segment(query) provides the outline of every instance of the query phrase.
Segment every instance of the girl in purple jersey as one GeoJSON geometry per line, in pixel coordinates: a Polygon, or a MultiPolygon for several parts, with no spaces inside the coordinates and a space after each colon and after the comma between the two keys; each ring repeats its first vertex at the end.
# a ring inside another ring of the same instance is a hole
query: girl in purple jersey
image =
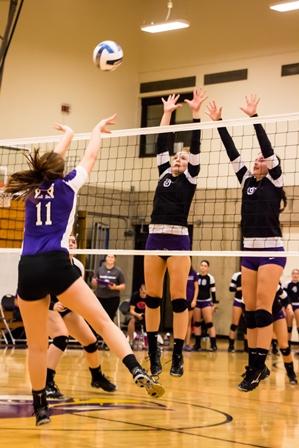
{"type": "Polygon", "coordinates": [[[162,386],[147,375],[138,362],[121,330],[113,323],[79,273],[75,271],[69,257],[68,242],[74,220],[77,195],[79,189],[87,180],[96,160],[101,140],[101,133],[110,132],[106,126],[114,123],[115,115],[99,122],[92,131],[90,139],[80,164],[64,177],[64,156],[72,140],[73,132],[69,127],[58,124],[56,128],[64,132],[63,138],[53,151],[41,155],[38,149],[26,156],[29,166],[28,170],[15,173],[10,177],[6,189],[7,193],[17,194],[25,199],[25,226],[22,253],[18,269],[18,295],[19,305],[26,332],[28,347],[28,364],[32,388],[34,412],[37,426],[50,421],[45,389],[46,381],[48,338],[47,324],[50,294],[56,296],[63,305],[81,315],[104,339],[110,348],[123,362],[130,371],[136,384],[140,387],[145,387],[150,396],[159,397],[165,392],[162,386]]]}
{"type": "MultiPolygon", "coordinates": [[[[226,127],[219,127],[218,131],[242,189],[241,216],[241,227],[243,238],[243,249],[249,251],[271,251],[274,255],[270,257],[243,257],[241,262],[242,282],[242,288],[245,304],[245,312],[248,340],[248,367],[243,380],[239,385],[239,389],[243,391],[250,391],[257,387],[260,381],[264,376],[267,369],[265,362],[271,343],[273,328],[272,306],[278,283],[286,263],[286,257],[275,256],[275,251],[284,251],[279,215],[286,205],[286,198],[283,188],[283,177],[279,158],[275,154],[270,141],[262,125],[254,123],[254,127],[261,151],[254,163],[252,173],[245,165],[226,127]]],[[[246,105],[240,109],[251,118],[257,116],[257,107],[259,100],[256,95],[250,95],[246,100],[246,105]]],[[[222,109],[214,101],[209,104],[208,113],[213,121],[221,120],[222,109]]]]}

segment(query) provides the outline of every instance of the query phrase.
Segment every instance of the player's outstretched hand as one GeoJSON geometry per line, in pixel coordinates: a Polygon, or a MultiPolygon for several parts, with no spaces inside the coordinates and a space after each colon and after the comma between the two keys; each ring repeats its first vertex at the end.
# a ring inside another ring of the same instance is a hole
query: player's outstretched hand
{"type": "Polygon", "coordinates": [[[205,91],[201,88],[195,88],[193,91],[193,96],[192,100],[185,99],[184,102],[186,102],[189,106],[193,113],[194,112],[199,112],[201,105],[207,98],[206,91],[205,91]]]}
{"type": "Polygon", "coordinates": [[[222,119],[222,107],[217,106],[216,102],[214,100],[210,102],[207,107],[207,114],[213,121],[217,121],[222,119]]]}
{"type": "Polygon", "coordinates": [[[258,103],[259,105],[260,98],[258,98],[256,94],[252,94],[250,95],[245,97],[245,103],[246,103],[244,107],[240,107],[240,108],[244,113],[250,117],[256,114],[258,103]]]}
{"type": "Polygon", "coordinates": [[[53,126],[54,128],[55,129],[59,131],[63,132],[67,133],[65,132],[73,133],[73,129],[70,127],[61,123],[57,122],[55,122],[53,126]]]}
{"type": "Polygon", "coordinates": [[[111,133],[110,129],[106,127],[115,124],[115,119],[117,115],[116,113],[111,116],[107,118],[102,119],[97,125],[98,126],[101,133],[111,133]]]}
{"type": "Polygon", "coordinates": [[[177,95],[173,94],[168,96],[167,100],[166,101],[163,97],[162,100],[164,109],[164,113],[170,113],[179,108],[182,107],[182,104],[178,103],[177,105],[178,98],[179,100],[180,95],[177,95]]]}

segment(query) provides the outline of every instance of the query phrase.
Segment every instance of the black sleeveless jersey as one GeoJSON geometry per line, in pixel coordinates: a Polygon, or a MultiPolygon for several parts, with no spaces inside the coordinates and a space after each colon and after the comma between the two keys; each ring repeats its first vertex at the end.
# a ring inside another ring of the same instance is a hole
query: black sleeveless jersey
{"type": "MultiPolygon", "coordinates": [[[[153,204],[153,210],[151,216],[151,224],[163,224],[184,226],[187,227],[188,216],[192,200],[196,189],[197,179],[200,169],[199,161],[200,145],[200,130],[193,130],[192,135],[188,166],[185,172],[177,176],[173,176],[171,173],[169,150],[174,145],[174,134],[167,133],[163,134],[159,134],[157,142],[157,163],[160,177],[155,192],[153,204]]],[[[193,119],[194,123],[201,121],[193,119]]]]}
{"type": "MultiPolygon", "coordinates": [[[[251,239],[260,239],[262,242],[273,238],[278,239],[282,236],[279,219],[280,211],[280,204],[282,196],[283,178],[280,164],[278,159],[274,153],[272,146],[261,124],[255,124],[254,126],[262,154],[267,163],[268,169],[268,174],[259,181],[254,177],[243,163],[231,137],[226,128],[217,128],[237,177],[242,187],[241,225],[243,237],[251,239]]],[[[265,242],[259,247],[268,247],[265,242]]]]}
{"type": "Polygon", "coordinates": [[[265,177],[258,181],[253,176],[245,179],[242,195],[242,204],[241,213],[242,217],[241,224],[243,236],[248,238],[263,237],[281,237],[282,235],[279,219],[281,196],[281,189],[276,187],[271,179],[267,177],[265,177]]]}

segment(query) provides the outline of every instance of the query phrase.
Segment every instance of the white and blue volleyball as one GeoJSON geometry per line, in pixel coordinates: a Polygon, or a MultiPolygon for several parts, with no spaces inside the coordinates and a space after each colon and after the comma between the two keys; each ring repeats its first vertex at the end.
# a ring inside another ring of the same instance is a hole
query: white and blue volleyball
{"type": "Polygon", "coordinates": [[[93,52],[93,61],[95,65],[104,71],[112,71],[116,69],[122,63],[123,59],[123,51],[120,45],[113,41],[105,40],[107,41],[100,42],[95,48],[93,52]]]}

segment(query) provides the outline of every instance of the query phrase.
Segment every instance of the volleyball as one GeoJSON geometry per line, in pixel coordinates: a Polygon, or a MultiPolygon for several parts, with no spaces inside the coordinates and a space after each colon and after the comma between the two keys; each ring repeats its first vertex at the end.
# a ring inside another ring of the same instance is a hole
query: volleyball
{"type": "Polygon", "coordinates": [[[122,63],[123,57],[123,51],[120,45],[113,41],[106,40],[108,41],[103,41],[98,44],[95,48],[93,52],[93,61],[95,65],[99,68],[104,71],[113,71],[122,63]]]}

